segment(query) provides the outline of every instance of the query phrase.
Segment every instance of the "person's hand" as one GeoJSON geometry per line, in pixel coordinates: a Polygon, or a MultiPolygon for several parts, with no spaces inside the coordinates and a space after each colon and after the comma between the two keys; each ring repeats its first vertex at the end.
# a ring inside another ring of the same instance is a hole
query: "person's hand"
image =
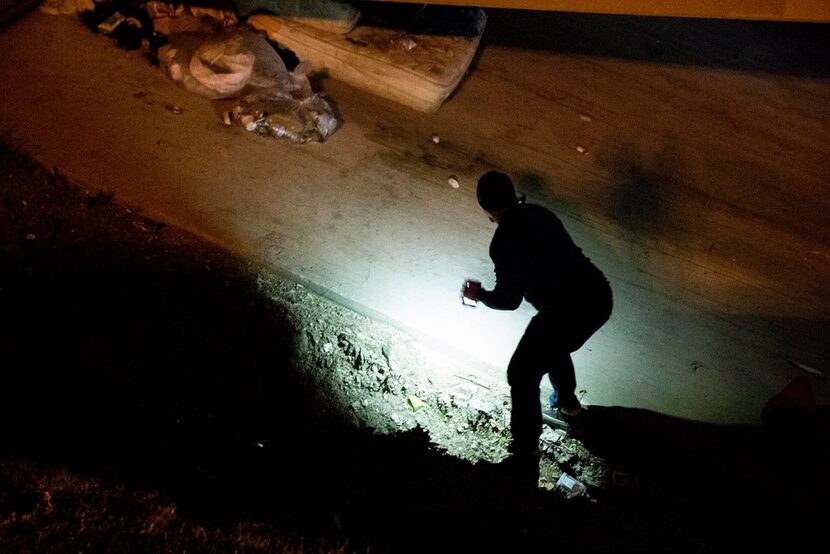
{"type": "Polygon", "coordinates": [[[461,290],[462,298],[462,304],[474,306],[479,301],[482,289],[480,281],[470,280],[466,280],[463,285],[461,290]]]}

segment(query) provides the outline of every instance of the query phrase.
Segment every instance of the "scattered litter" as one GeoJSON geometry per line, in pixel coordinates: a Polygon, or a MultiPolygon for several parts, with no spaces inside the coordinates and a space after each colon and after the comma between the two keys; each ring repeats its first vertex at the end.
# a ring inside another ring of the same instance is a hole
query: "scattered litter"
{"type": "Polygon", "coordinates": [[[408,398],[408,402],[412,410],[416,412],[423,408],[427,406],[427,403],[420,398],[411,394],[408,398]]]}
{"type": "Polygon", "coordinates": [[[448,182],[451,187],[455,189],[457,189],[461,186],[456,176],[453,175],[448,178],[448,182]]]}
{"type": "Polygon", "coordinates": [[[816,376],[822,379],[826,379],[826,377],[822,371],[816,369],[802,364],[794,361],[790,359],[786,359],[786,361],[795,367],[808,373],[816,376]]]}
{"type": "Polygon", "coordinates": [[[487,386],[479,382],[472,378],[460,375],[456,375],[456,377],[460,379],[465,380],[481,387],[487,390],[492,390],[487,386]]]}
{"type": "Polygon", "coordinates": [[[563,491],[569,499],[583,494],[586,492],[586,488],[584,484],[572,477],[566,473],[563,473],[557,481],[556,488],[563,491]]]}
{"type": "Polygon", "coordinates": [[[305,143],[311,141],[323,142],[337,129],[338,122],[330,106],[321,96],[314,94],[302,99],[286,98],[279,95],[273,96],[268,93],[255,93],[243,97],[237,104],[234,110],[237,119],[248,131],[255,131],[259,134],[278,138],[285,137],[296,143],[305,143]]]}
{"type": "Polygon", "coordinates": [[[576,149],[579,153],[583,154],[587,153],[587,150],[582,146],[577,146],[576,149]]]}
{"type": "Polygon", "coordinates": [[[329,342],[323,345],[323,351],[326,353],[331,353],[334,348],[333,344],[329,342]]]}
{"type": "Polygon", "coordinates": [[[158,49],[160,64],[170,77],[190,91],[215,100],[231,98],[236,100],[232,109],[223,113],[223,120],[237,123],[249,131],[255,131],[263,136],[284,137],[300,144],[313,140],[322,142],[336,130],[338,122],[331,107],[320,95],[313,92],[308,77],[310,66],[301,62],[293,72],[288,71],[279,55],[262,36],[246,30],[235,30],[218,35],[182,34],[171,36],[170,43],[158,49]]]}
{"type": "Polygon", "coordinates": [[[246,130],[250,132],[256,130],[257,126],[256,122],[253,115],[248,114],[244,114],[239,117],[239,121],[246,130]]]}
{"type": "Polygon", "coordinates": [[[440,138],[437,134],[433,134],[431,138],[432,142],[436,144],[439,144],[440,142],[440,138]]]}
{"type": "MultiPolygon", "coordinates": [[[[323,141],[337,129],[339,122],[330,104],[312,89],[308,76],[311,65],[301,63],[293,72],[289,72],[280,56],[264,37],[245,26],[240,26],[236,11],[155,1],[137,4],[87,0],[46,0],[42,9],[51,13],[78,13],[81,20],[90,30],[108,35],[121,47],[130,50],[143,48],[153,62],[187,90],[214,100],[226,99],[235,102],[232,109],[219,109],[223,122],[229,126],[235,123],[264,136],[285,137],[295,142],[323,141]]],[[[250,9],[271,5],[265,0],[249,0],[245,6],[250,9]]],[[[345,4],[338,8],[351,17],[359,11],[345,4]]],[[[184,112],[179,106],[166,106],[176,116],[184,112]]],[[[286,6],[285,2],[274,1],[282,8],[286,6]]],[[[300,10],[299,4],[292,9],[300,10]]]]}
{"type": "Polygon", "coordinates": [[[176,34],[170,37],[170,43],[160,48],[159,59],[162,67],[173,80],[181,84],[189,91],[214,99],[229,98],[240,92],[248,83],[252,77],[256,55],[254,48],[260,47],[256,40],[242,33],[236,33],[229,36],[216,36],[196,34],[176,34]]]}
{"type": "Polygon", "coordinates": [[[97,26],[98,30],[105,34],[111,34],[117,27],[123,23],[126,19],[120,12],[116,12],[107,18],[97,26]]]}
{"type": "Polygon", "coordinates": [[[547,447],[551,446],[557,443],[561,440],[564,435],[558,430],[551,429],[551,428],[546,426],[543,430],[540,439],[541,443],[547,447]]]}
{"type": "Polygon", "coordinates": [[[170,104],[166,106],[166,109],[176,115],[180,115],[184,112],[183,108],[179,107],[180,106],[170,104]]]}
{"type": "Polygon", "coordinates": [[[589,115],[583,114],[581,114],[580,117],[581,120],[585,122],[591,122],[592,120],[592,119],[589,115]]]}

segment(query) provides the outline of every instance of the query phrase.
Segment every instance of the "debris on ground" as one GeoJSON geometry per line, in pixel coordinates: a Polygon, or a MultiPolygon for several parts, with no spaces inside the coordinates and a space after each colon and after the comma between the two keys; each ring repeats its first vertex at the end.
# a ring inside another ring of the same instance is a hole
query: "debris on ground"
{"type": "Polygon", "coordinates": [[[313,140],[322,142],[334,132],[338,123],[331,107],[323,98],[313,92],[307,75],[308,65],[300,64],[293,72],[289,72],[279,55],[262,36],[246,30],[235,29],[216,35],[181,33],[171,35],[169,44],[161,47],[158,54],[161,66],[170,77],[190,91],[212,99],[237,99],[224,121],[234,121],[249,131],[255,131],[263,136],[286,137],[294,142],[303,143],[313,140]]]}
{"type": "Polygon", "coordinates": [[[288,139],[296,143],[323,142],[339,127],[339,121],[330,103],[320,93],[313,91],[310,80],[311,65],[301,63],[290,72],[278,50],[261,34],[242,26],[235,10],[155,1],[140,3],[123,0],[95,2],[84,0],[50,0],[44,11],[51,13],[78,13],[88,29],[114,38],[119,46],[128,50],[142,49],[173,80],[191,92],[213,100],[233,100],[229,108],[221,111],[225,124],[235,124],[264,136],[288,139]]]}
{"type": "Polygon", "coordinates": [[[556,484],[556,488],[564,492],[569,499],[584,494],[586,490],[585,485],[564,472],[558,480],[556,484]]]}
{"type": "MultiPolygon", "coordinates": [[[[282,0],[238,0],[225,8],[153,1],[143,3],[127,0],[47,0],[40,8],[51,14],[77,14],[90,30],[112,37],[123,50],[142,50],[172,78],[188,90],[211,99],[238,99],[231,109],[222,111],[222,120],[265,136],[288,139],[296,143],[323,142],[339,127],[339,119],[322,93],[313,91],[308,77],[320,72],[420,111],[434,112],[457,87],[466,72],[479,45],[487,18],[480,8],[420,7],[414,10],[401,7],[356,7],[349,3],[332,0],[309,2],[282,0]],[[283,58],[298,57],[298,66],[289,70],[283,58]]],[[[438,144],[437,134],[431,139],[438,144]]],[[[457,189],[457,181],[449,184],[457,189]]]]}

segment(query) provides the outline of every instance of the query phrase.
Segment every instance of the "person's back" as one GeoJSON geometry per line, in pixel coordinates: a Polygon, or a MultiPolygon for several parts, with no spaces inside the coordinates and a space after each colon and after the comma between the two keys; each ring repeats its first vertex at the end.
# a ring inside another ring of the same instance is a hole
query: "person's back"
{"type": "Polygon", "coordinates": [[[550,209],[534,204],[517,203],[503,214],[490,246],[490,254],[497,271],[497,289],[517,288],[525,299],[538,309],[564,295],[577,294],[591,285],[605,280],[602,274],[576,245],[558,217],[550,209]]]}

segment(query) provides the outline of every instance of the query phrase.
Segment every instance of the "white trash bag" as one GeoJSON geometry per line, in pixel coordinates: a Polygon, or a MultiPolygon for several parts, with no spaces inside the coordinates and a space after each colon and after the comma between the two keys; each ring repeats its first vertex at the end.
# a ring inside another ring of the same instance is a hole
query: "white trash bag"
{"type": "Polygon", "coordinates": [[[321,142],[337,129],[338,122],[330,105],[320,95],[313,92],[307,76],[308,64],[302,64],[293,72],[289,72],[279,55],[262,36],[251,31],[235,29],[218,35],[207,35],[195,33],[178,33],[170,35],[170,43],[159,49],[158,55],[161,66],[170,77],[190,91],[212,99],[238,99],[232,111],[226,114],[225,122],[242,124],[246,129],[265,135],[288,138],[294,142],[303,143],[313,140],[321,142]]]}

